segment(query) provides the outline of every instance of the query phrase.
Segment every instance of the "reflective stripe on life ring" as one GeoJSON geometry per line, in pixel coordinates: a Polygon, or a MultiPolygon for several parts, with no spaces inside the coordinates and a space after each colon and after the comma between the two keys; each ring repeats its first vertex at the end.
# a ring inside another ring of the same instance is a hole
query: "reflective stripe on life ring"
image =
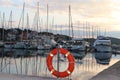
{"type": "Polygon", "coordinates": [[[60,54],[62,54],[66,56],[69,62],[69,66],[68,66],[67,70],[63,71],[65,72],[60,72],[54,69],[52,64],[52,60],[54,56],[58,53],[58,48],[57,48],[53,50],[49,53],[49,54],[47,58],[47,66],[49,70],[54,76],[62,78],[69,76],[73,71],[74,69],[74,58],[72,54],[67,50],[63,48],[59,48],[60,52],[60,54]]]}

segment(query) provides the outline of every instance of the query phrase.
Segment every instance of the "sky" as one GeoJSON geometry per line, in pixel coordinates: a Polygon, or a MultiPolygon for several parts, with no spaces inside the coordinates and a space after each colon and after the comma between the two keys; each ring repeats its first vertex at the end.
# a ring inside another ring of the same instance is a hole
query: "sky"
{"type": "MultiPolygon", "coordinates": [[[[89,32],[92,36],[92,31],[94,31],[94,35],[95,35],[99,34],[97,32],[102,35],[105,35],[120,38],[120,27],[119,29],[120,23],[120,15],[119,17],[120,11],[120,0],[0,0],[0,21],[2,21],[3,17],[3,13],[5,13],[5,20],[7,25],[7,22],[10,22],[10,13],[12,9],[12,19],[14,27],[18,27],[18,22],[19,24],[21,14],[22,14],[23,4],[25,3],[24,22],[24,27],[21,26],[21,28],[26,28],[27,22],[27,13],[29,16],[29,24],[31,29],[38,30],[37,26],[36,28],[35,25],[36,17],[35,15],[37,11],[38,6],[37,5],[39,1],[39,11],[40,23],[39,23],[41,27],[40,26],[39,30],[45,30],[47,25],[47,4],[48,6],[48,16],[49,14],[48,21],[48,27],[49,31],[53,31],[55,33],[60,33],[64,34],[69,35],[68,27],[69,23],[69,4],[71,8],[71,14],[73,27],[74,31],[74,35],[77,36],[81,37],[86,35],[88,36],[89,32]],[[88,28],[85,28],[86,27],[88,28]],[[100,31],[97,31],[98,30],[100,31]]],[[[22,20],[21,22],[20,24],[22,24],[22,20]]]]}

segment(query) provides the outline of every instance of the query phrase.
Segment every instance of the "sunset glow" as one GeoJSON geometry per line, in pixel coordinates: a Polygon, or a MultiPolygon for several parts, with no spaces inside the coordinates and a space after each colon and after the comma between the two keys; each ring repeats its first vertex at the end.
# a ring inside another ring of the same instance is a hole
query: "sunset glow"
{"type": "MultiPolygon", "coordinates": [[[[52,22],[54,17],[54,25],[67,25],[69,24],[69,20],[68,15],[69,10],[68,8],[70,4],[71,8],[71,12],[73,25],[84,24],[87,22],[95,28],[95,26],[98,26],[102,28],[100,28],[104,33],[105,29],[108,31],[108,37],[109,35],[111,36],[120,37],[118,34],[119,32],[120,34],[120,1],[118,0],[0,0],[0,15],[2,18],[4,12],[6,16],[6,21],[10,20],[9,19],[10,12],[12,9],[14,17],[13,15],[13,17],[14,25],[17,27],[20,17],[22,10],[23,4],[25,1],[25,20],[27,12],[29,15],[31,28],[32,28],[34,17],[35,14],[37,10],[37,2],[41,3],[40,4],[39,9],[39,15],[42,21],[42,26],[44,25],[45,27],[46,23],[46,10],[47,3],[49,6],[49,28],[51,28],[52,22]]],[[[62,28],[63,29],[66,27],[62,28]]],[[[59,28],[58,29],[59,31],[59,28]]]]}

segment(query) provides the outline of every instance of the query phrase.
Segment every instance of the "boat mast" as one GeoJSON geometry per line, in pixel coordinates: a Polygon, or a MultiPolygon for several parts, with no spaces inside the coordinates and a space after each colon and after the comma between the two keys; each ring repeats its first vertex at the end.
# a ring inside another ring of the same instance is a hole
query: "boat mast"
{"type": "Polygon", "coordinates": [[[74,38],[73,26],[71,13],[71,8],[70,10],[70,15],[71,19],[70,17],[71,21],[71,25],[72,33],[72,38],[74,38]]]}
{"type": "Polygon", "coordinates": [[[22,22],[22,31],[21,42],[23,37],[23,33],[24,21],[24,14],[25,2],[23,6],[23,11],[22,22]]]}
{"type": "Polygon", "coordinates": [[[93,24],[92,27],[92,38],[94,38],[94,33],[93,24]]]}
{"type": "Polygon", "coordinates": [[[40,27],[40,32],[42,32],[43,21],[42,18],[38,20],[40,21],[39,25],[42,25],[40,27]],[[42,24],[40,24],[40,23],[41,23],[42,24]]]}
{"type": "Polygon", "coordinates": [[[3,31],[2,29],[2,39],[4,42],[4,32],[5,20],[5,13],[3,13],[3,17],[2,26],[3,31]]]}
{"type": "Polygon", "coordinates": [[[78,31],[79,36],[77,37],[82,38],[81,32],[80,29],[81,31],[80,26],[80,22],[78,22],[78,29],[79,33],[78,31]]]}
{"type": "Polygon", "coordinates": [[[62,24],[61,26],[61,36],[62,34],[62,24]]]}
{"type": "Polygon", "coordinates": [[[84,29],[85,25],[83,21],[82,26],[83,26],[82,29],[83,27],[82,31],[83,29],[82,34],[83,34],[82,39],[86,38],[85,37],[85,30],[84,32],[85,27],[84,29]]]}
{"type": "MultiPolygon", "coordinates": [[[[37,13],[37,31],[38,33],[39,21],[39,3],[38,1],[37,13]]],[[[38,37],[38,34],[37,35],[38,37]]]]}
{"type": "Polygon", "coordinates": [[[20,27],[21,21],[22,19],[22,31],[21,36],[21,40],[22,42],[23,32],[24,20],[24,12],[25,4],[24,2],[22,12],[20,18],[18,26],[18,30],[20,27]]]}
{"type": "Polygon", "coordinates": [[[89,31],[88,35],[89,35],[88,39],[91,38],[91,31],[90,33],[91,29],[91,26],[89,22],[88,24],[88,31],[89,31]]]}
{"type": "Polygon", "coordinates": [[[12,12],[11,10],[10,17],[11,19],[10,24],[11,22],[10,26],[12,29],[12,12]]]}
{"type": "Polygon", "coordinates": [[[48,33],[48,29],[49,25],[48,27],[49,17],[49,16],[48,12],[49,14],[48,5],[47,3],[47,31],[48,33]]]}
{"type": "Polygon", "coordinates": [[[85,25],[86,31],[86,41],[88,37],[87,30],[88,25],[87,20],[85,25]]]}
{"type": "Polygon", "coordinates": [[[74,37],[73,28],[72,18],[71,13],[71,6],[69,4],[69,38],[70,36],[70,29],[72,29],[72,39],[74,37]]]}
{"type": "Polygon", "coordinates": [[[98,25],[96,29],[97,29],[97,38],[99,36],[98,25]]]}
{"type": "Polygon", "coordinates": [[[70,4],[69,7],[69,41],[70,39],[70,28],[71,26],[70,21],[71,23],[70,18],[70,4]]]}
{"type": "Polygon", "coordinates": [[[101,30],[100,32],[101,28],[99,26],[99,36],[101,36],[101,30]]]}
{"type": "MultiPolygon", "coordinates": [[[[13,33],[12,28],[12,10],[10,13],[10,20],[9,18],[10,25],[9,23],[11,30],[13,33]]],[[[10,34],[12,35],[14,33],[10,34]]],[[[11,37],[10,40],[11,42],[11,37]]]]}
{"type": "MultiPolygon", "coordinates": [[[[20,18],[18,26],[19,29],[20,26],[21,20],[24,20],[23,16],[24,18],[24,12],[25,4],[24,2],[22,12],[20,18]]],[[[22,21],[23,22],[25,21],[22,21]]]]}
{"type": "Polygon", "coordinates": [[[29,23],[29,16],[27,12],[27,41],[28,39],[28,35],[29,23]]]}
{"type": "Polygon", "coordinates": [[[105,27],[104,36],[106,36],[106,29],[105,27]]]}
{"type": "Polygon", "coordinates": [[[54,28],[54,18],[53,16],[52,23],[52,27],[53,27],[52,31],[54,34],[55,29],[54,28]]]}
{"type": "Polygon", "coordinates": [[[39,24],[39,2],[36,4],[38,5],[37,10],[37,45],[39,41],[38,40],[39,37],[38,36],[39,28],[38,30],[39,24]]]}
{"type": "MultiPolygon", "coordinates": [[[[0,21],[2,21],[1,14],[1,10],[0,13],[0,21]]],[[[1,24],[0,23],[0,25],[1,25],[1,24]]]]}
{"type": "MultiPolygon", "coordinates": [[[[1,11],[0,14],[0,21],[1,21],[0,25],[2,28],[2,22],[1,11]]],[[[2,37],[0,37],[0,40],[2,40],[2,37]]],[[[2,36],[2,35],[1,34],[1,36],[2,36]]]]}

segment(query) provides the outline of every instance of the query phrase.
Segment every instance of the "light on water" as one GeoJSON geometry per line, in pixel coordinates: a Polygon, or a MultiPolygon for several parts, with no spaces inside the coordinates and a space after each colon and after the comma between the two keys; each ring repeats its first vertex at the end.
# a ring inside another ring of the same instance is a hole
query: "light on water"
{"type": "MultiPolygon", "coordinates": [[[[60,58],[59,61],[60,59],[59,64],[59,71],[62,72],[66,70],[67,70],[68,66],[68,61],[66,57],[64,55],[60,54],[60,58]]],[[[58,64],[57,60],[57,56],[56,54],[53,58],[53,66],[56,71],[57,69],[57,62],[58,64]]]]}
{"type": "MultiPolygon", "coordinates": [[[[16,74],[25,75],[39,76],[48,77],[53,77],[55,78],[50,72],[47,68],[46,63],[46,58],[47,56],[50,51],[34,50],[16,50],[12,49],[6,50],[1,49],[0,60],[0,71],[4,73],[16,74]],[[7,56],[3,55],[6,54],[7,56]]],[[[72,78],[70,79],[77,80],[87,80],[92,77],[96,75],[96,74],[112,65],[118,61],[120,57],[120,55],[112,55],[110,62],[108,65],[104,65],[96,63],[96,60],[94,54],[90,53],[87,54],[83,57],[85,58],[75,59],[75,68],[73,72],[70,77],[72,78]]],[[[60,57],[59,65],[60,63],[59,67],[60,71],[62,71],[66,70],[68,66],[68,62],[67,57],[66,59],[63,55],[61,59],[60,57]]],[[[58,56],[54,56],[53,61],[53,66],[57,71],[57,61],[56,57],[58,56]]],[[[73,53],[72,53],[73,55],[75,54],[73,53]]]]}

